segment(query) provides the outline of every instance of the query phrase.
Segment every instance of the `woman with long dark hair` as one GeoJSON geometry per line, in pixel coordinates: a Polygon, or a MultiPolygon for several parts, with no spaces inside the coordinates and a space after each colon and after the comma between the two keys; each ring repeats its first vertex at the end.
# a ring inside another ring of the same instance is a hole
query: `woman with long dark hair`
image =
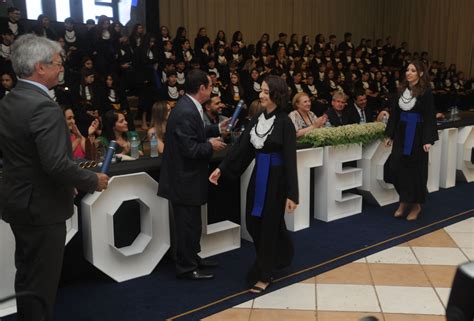
{"type": "Polygon", "coordinates": [[[144,44],[146,35],[144,26],[142,24],[138,23],[133,27],[129,37],[129,43],[133,50],[135,50],[140,47],[144,44]]]}
{"type": "Polygon", "coordinates": [[[269,38],[269,34],[267,33],[263,33],[259,41],[256,44],[256,54],[257,56],[261,56],[261,50],[262,46],[270,47],[269,38]]]}
{"type": "Polygon", "coordinates": [[[428,154],[431,147],[438,138],[433,97],[430,87],[428,74],[425,67],[421,61],[417,60],[410,63],[406,71],[406,77],[402,84],[399,97],[393,104],[385,134],[387,137],[385,142],[386,146],[393,146],[390,158],[390,177],[400,197],[400,203],[398,209],[394,212],[394,217],[401,218],[405,216],[405,211],[410,204],[411,209],[406,219],[412,221],[417,219],[421,211],[421,204],[425,203],[426,193],[426,186],[428,175],[428,154]]]}
{"type": "Polygon", "coordinates": [[[104,87],[104,102],[102,107],[103,109],[101,113],[103,115],[110,110],[118,111],[122,112],[125,116],[128,123],[128,126],[131,131],[135,131],[135,127],[133,121],[133,116],[129,106],[125,91],[123,87],[122,87],[116,74],[110,73],[105,76],[104,87]]]}
{"type": "Polygon", "coordinates": [[[16,86],[17,80],[16,76],[13,72],[5,71],[0,73],[0,99],[9,94],[12,89],[16,86]]]}
{"type": "Polygon", "coordinates": [[[278,76],[270,75],[263,80],[260,101],[265,110],[253,118],[242,134],[238,143],[234,145],[218,168],[210,175],[209,180],[216,185],[221,174],[233,178],[238,178],[255,158],[256,164],[248,186],[246,208],[246,220],[247,228],[253,240],[256,252],[256,259],[247,276],[252,292],[259,293],[265,291],[272,281],[275,270],[287,267],[291,264],[294,252],[292,242],[286,227],[284,218],[285,212],[293,212],[297,206],[298,200],[298,191],[296,157],[296,136],[295,129],[290,119],[284,111],[288,102],[288,91],[286,82],[278,76]]]}
{"type": "Polygon", "coordinates": [[[219,30],[217,33],[214,43],[213,48],[213,50],[218,50],[216,49],[220,46],[227,47],[228,45],[226,38],[225,32],[223,30],[219,30]]]}
{"type": "Polygon", "coordinates": [[[99,74],[104,74],[113,70],[115,60],[115,56],[113,40],[113,34],[110,21],[110,18],[104,15],[101,15],[98,20],[97,26],[95,30],[93,42],[93,46],[95,49],[96,54],[94,56],[94,64],[99,74]]]}
{"type": "MultiPolygon", "coordinates": [[[[129,131],[128,124],[126,120],[125,116],[122,112],[118,111],[110,110],[104,115],[103,120],[103,127],[104,131],[102,136],[98,137],[98,139],[103,146],[109,146],[109,142],[114,139],[117,143],[116,152],[119,155],[126,155],[130,156],[131,152],[131,145],[132,137],[135,136],[139,140],[137,133],[129,131]]],[[[142,146],[140,143],[139,152],[139,156],[143,156],[142,146]]]]}
{"type": "Polygon", "coordinates": [[[187,39],[186,37],[187,33],[186,29],[182,26],[181,26],[177,28],[175,39],[174,37],[173,42],[173,49],[176,53],[177,52],[182,49],[181,48],[182,43],[187,39]]]}

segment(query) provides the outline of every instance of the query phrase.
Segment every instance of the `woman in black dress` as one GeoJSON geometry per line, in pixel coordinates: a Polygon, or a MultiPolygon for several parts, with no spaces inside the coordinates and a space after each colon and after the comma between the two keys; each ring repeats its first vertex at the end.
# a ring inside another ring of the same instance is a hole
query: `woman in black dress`
{"type": "Polygon", "coordinates": [[[404,217],[404,213],[410,203],[411,209],[406,219],[410,221],[416,220],[421,211],[421,205],[425,202],[428,173],[428,153],[431,147],[438,138],[435,115],[435,110],[427,72],[425,67],[421,61],[413,61],[408,66],[406,73],[406,78],[402,84],[399,99],[395,101],[396,105],[392,106],[391,115],[389,119],[385,133],[387,137],[385,142],[386,146],[393,146],[391,156],[389,175],[400,197],[400,205],[393,215],[397,218],[404,217]]]}
{"type": "Polygon", "coordinates": [[[210,175],[209,180],[215,185],[222,174],[231,178],[238,178],[255,158],[256,162],[247,190],[246,216],[247,228],[254,242],[256,253],[256,260],[246,277],[252,287],[251,292],[260,293],[266,289],[272,280],[274,270],[290,266],[293,256],[293,245],[285,224],[284,216],[285,212],[293,212],[297,206],[298,200],[298,190],[296,156],[296,136],[295,129],[290,119],[284,111],[288,101],[288,94],[287,85],[282,78],[272,75],[268,75],[263,82],[260,97],[260,101],[265,110],[254,117],[241,135],[240,140],[235,144],[219,167],[210,175]]]}

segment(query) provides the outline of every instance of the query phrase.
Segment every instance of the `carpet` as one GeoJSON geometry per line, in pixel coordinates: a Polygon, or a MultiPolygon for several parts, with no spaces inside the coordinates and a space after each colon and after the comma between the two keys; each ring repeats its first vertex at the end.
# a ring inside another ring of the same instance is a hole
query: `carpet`
{"type": "MultiPolygon", "coordinates": [[[[90,265],[77,253],[66,253],[76,256],[77,269],[71,266],[65,266],[63,273],[69,276],[59,289],[54,320],[82,321],[147,321],[170,320],[196,320],[252,299],[256,296],[248,292],[245,280],[246,271],[252,264],[255,257],[252,243],[242,240],[242,245],[240,249],[218,255],[214,257],[221,264],[214,271],[217,278],[207,281],[176,280],[173,262],[166,257],[150,275],[121,283],[117,283],[90,265]],[[86,273],[80,266],[88,266],[86,273]]],[[[417,237],[470,217],[474,216],[474,184],[459,183],[456,187],[442,190],[430,194],[418,220],[413,222],[395,219],[391,216],[397,206],[396,204],[380,207],[364,204],[363,213],[333,222],[327,223],[312,219],[310,228],[292,234],[295,247],[295,257],[291,268],[277,272],[275,281],[267,292],[284,287],[417,237]]],[[[16,319],[10,316],[2,320],[12,321],[16,319]]]]}

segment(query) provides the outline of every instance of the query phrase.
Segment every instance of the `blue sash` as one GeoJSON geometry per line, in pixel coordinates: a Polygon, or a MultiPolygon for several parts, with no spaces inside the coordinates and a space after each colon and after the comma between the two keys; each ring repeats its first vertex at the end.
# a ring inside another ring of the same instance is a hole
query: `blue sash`
{"type": "Polygon", "coordinates": [[[256,164],[255,193],[254,204],[250,215],[257,217],[261,217],[265,201],[270,166],[283,166],[283,159],[281,153],[266,153],[256,152],[256,164]]]}
{"type": "Polygon", "coordinates": [[[416,128],[417,123],[419,123],[423,122],[421,114],[417,113],[415,113],[401,112],[400,119],[402,121],[406,123],[404,144],[403,155],[411,155],[414,139],[416,128]]]}

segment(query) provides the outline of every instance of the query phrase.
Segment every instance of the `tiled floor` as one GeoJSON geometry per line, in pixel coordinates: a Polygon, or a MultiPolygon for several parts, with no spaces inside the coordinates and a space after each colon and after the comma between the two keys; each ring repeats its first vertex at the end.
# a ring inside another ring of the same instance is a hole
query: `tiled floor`
{"type": "Polygon", "coordinates": [[[332,321],[356,321],[366,316],[373,316],[382,321],[444,321],[445,308],[449,297],[450,289],[458,264],[474,259],[474,218],[470,218],[442,229],[380,252],[304,281],[261,296],[235,307],[203,319],[207,321],[332,321]]]}

